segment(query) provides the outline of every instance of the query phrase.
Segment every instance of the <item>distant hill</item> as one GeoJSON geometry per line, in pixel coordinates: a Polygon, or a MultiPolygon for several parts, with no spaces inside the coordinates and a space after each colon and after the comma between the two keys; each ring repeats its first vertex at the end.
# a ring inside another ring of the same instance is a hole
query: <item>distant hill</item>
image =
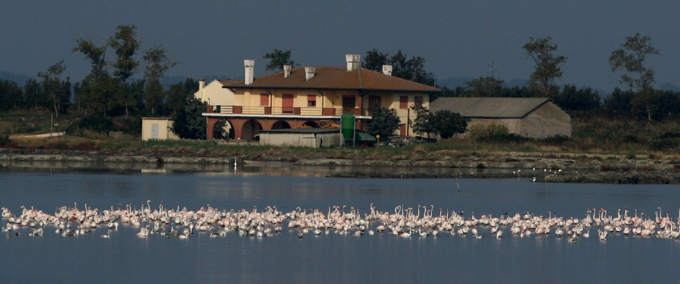
{"type": "Polygon", "coordinates": [[[26,81],[30,79],[31,77],[27,75],[21,74],[11,73],[13,72],[0,71],[0,79],[17,82],[16,83],[21,87],[25,86],[26,81]]]}
{"type": "Polygon", "coordinates": [[[666,84],[662,84],[659,88],[662,90],[668,90],[677,92],[680,91],[680,86],[668,83],[664,83],[666,84]]]}

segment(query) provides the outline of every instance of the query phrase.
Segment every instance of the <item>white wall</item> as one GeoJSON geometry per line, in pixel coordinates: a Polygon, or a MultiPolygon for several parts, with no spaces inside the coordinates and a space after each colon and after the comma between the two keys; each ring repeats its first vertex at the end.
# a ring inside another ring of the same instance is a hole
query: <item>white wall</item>
{"type": "Polygon", "coordinates": [[[206,84],[203,90],[199,90],[193,95],[200,100],[206,102],[210,105],[236,105],[235,97],[234,93],[230,89],[222,88],[223,84],[218,80],[214,80],[207,84],[206,84]]]}

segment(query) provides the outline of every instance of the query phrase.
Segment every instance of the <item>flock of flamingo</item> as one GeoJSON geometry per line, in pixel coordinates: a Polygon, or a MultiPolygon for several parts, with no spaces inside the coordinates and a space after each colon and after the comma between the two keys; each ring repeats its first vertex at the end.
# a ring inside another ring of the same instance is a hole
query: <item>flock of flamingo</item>
{"type": "Polygon", "coordinates": [[[276,206],[268,206],[259,212],[255,206],[250,210],[220,210],[208,205],[195,211],[177,208],[165,208],[162,203],[154,210],[148,201],[137,209],[131,203],[124,207],[104,209],[92,208],[85,205],[81,211],[75,203],[73,207],[64,206],[56,209],[53,215],[34,208],[21,207],[21,214],[17,216],[5,207],[1,208],[3,221],[2,230],[7,239],[20,236],[41,237],[48,228],[65,237],[72,237],[100,232],[101,238],[107,238],[121,226],[129,226],[138,230],[137,236],[143,239],[155,234],[160,236],[186,239],[197,233],[204,233],[214,237],[224,237],[231,233],[256,238],[270,237],[284,231],[284,225],[290,231],[296,232],[300,239],[307,234],[320,235],[333,233],[360,237],[364,235],[389,234],[407,238],[414,237],[439,237],[447,233],[452,236],[482,238],[486,236],[498,239],[508,236],[524,238],[534,235],[538,237],[552,235],[575,243],[579,238],[589,238],[591,228],[597,228],[597,239],[604,241],[611,236],[633,236],[677,239],[680,235],[680,212],[677,220],[673,221],[669,214],[662,215],[661,207],[652,216],[618,209],[614,215],[604,209],[587,210],[582,218],[557,216],[550,212],[547,217],[529,213],[509,215],[505,213],[497,217],[490,215],[481,215],[478,219],[473,213],[469,216],[453,211],[438,209],[439,213],[435,214],[434,206],[405,207],[401,205],[396,206],[392,212],[381,212],[371,203],[368,212],[362,215],[358,208],[343,206],[329,206],[327,210],[298,208],[286,213],[279,211],[276,206]]]}

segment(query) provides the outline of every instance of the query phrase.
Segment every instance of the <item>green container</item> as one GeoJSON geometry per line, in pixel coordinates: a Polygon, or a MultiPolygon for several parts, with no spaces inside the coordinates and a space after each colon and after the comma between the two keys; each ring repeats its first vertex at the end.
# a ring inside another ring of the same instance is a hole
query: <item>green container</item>
{"type": "Polygon", "coordinates": [[[353,114],[349,113],[345,113],[341,118],[341,127],[344,139],[347,140],[353,140],[353,137],[355,129],[355,117],[353,114]]]}
{"type": "Polygon", "coordinates": [[[217,113],[221,113],[221,106],[217,105],[219,106],[215,106],[215,112],[217,113]]]}

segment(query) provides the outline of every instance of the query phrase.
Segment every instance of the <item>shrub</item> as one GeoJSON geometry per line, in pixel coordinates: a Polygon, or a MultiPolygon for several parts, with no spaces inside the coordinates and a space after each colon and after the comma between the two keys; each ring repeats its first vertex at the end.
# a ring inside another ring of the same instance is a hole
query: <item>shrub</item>
{"type": "Polygon", "coordinates": [[[507,126],[493,123],[485,126],[483,125],[475,125],[471,127],[470,133],[474,137],[476,141],[481,142],[522,142],[528,140],[528,139],[515,134],[510,134],[507,126]]]}
{"type": "Polygon", "coordinates": [[[101,115],[92,115],[82,119],[82,120],[70,126],[66,129],[66,133],[70,135],[81,136],[88,132],[107,133],[114,130],[113,125],[113,121],[110,119],[101,115]]]}
{"type": "Polygon", "coordinates": [[[1,135],[0,136],[0,146],[9,146],[13,145],[11,140],[8,134],[3,134],[1,135]]]}

